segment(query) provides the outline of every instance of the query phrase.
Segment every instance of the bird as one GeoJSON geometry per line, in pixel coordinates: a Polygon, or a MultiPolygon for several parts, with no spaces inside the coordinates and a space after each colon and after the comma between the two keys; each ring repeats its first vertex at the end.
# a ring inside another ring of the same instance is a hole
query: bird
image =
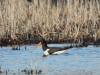
{"type": "Polygon", "coordinates": [[[59,54],[63,54],[67,49],[73,48],[73,46],[60,47],[48,47],[47,45],[47,41],[46,43],[45,39],[41,39],[43,40],[37,45],[36,45],[34,49],[38,47],[38,46],[42,44],[42,48],[44,51],[44,56],[52,55],[53,54],[57,54],[55,55],[59,54]]]}

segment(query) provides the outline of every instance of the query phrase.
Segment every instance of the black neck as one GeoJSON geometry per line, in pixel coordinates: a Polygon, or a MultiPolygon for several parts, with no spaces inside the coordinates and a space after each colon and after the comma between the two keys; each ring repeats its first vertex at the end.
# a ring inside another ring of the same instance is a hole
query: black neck
{"type": "Polygon", "coordinates": [[[44,51],[46,50],[48,46],[47,47],[47,43],[43,43],[45,44],[42,44],[42,47],[44,51]]]}

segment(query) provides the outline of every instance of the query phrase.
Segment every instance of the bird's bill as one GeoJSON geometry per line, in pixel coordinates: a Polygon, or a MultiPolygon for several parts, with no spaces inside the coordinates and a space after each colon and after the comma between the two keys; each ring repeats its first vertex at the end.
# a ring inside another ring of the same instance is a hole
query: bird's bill
{"type": "Polygon", "coordinates": [[[41,46],[41,41],[39,44],[34,47],[37,48],[40,44],[41,46]]]}

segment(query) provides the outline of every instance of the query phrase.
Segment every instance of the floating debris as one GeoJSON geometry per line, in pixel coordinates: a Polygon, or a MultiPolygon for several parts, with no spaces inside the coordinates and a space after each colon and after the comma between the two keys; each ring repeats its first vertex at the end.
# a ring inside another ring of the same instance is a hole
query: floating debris
{"type": "Polygon", "coordinates": [[[25,45],[25,49],[26,51],[26,47],[25,45]]]}
{"type": "Polygon", "coordinates": [[[2,73],[1,69],[1,65],[0,68],[0,73],[2,73]]]}
{"type": "Polygon", "coordinates": [[[3,72],[1,71],[0,71],[1,74],[3,72]]]}
{"type": "Polygon", "coordinates": [[[12,50],[20,50],[20,45],[18,49],[18,45],[17,47],[12,47],[12,50]]]}
{"type": "Polygon", "coordinates": [[[37,74],[41,74],[42,70],[39,70],[37,74]]]}
{"type": "Polygon", "coordinates": [[[27,69],[25,69],[20,72],[25,72],[27,75],[27,69]]]}
{"type": "Polygon", "coordinates": [[[24,69],[25,70],[21,70],[21,72],[25,72],[25,74],[35,74],[33,73],[37,74],[41,74],[42,70],[35,70],[35,72],[32,68],[32,70],[24,69]]]}

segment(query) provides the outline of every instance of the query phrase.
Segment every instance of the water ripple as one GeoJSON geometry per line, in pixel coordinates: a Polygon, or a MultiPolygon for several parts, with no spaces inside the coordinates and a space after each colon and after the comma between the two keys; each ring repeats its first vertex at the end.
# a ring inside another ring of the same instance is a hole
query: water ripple
{"type": "MultiPolygon", "coordinates": [[[[31,65],[31,53],[32,55],[32,66],[35,67],[37,68],[35,69],[41,69],[43,71],[43,75],[74,75],[72,74],[77,75],[87,75],[85,74],[90,75],[88,74],[96,75],[100,75],[99,71],[100,69],[100,47],[94,47],[91,45],[87,46],[89,47],[77,48],[73,48],[66,51],[65,54],[55,55],[51,55],[47,57],[42,57],[44,53],[43,52],[42,48],[40,45],[38,48],[34,49],[35,46],[32,45],[28,46],[27,44],[26,48],[27,48],[25,51],[24,47],[26,46],[22,46],[21,45],[20,50],[15,50],[13,51],[11,47],[6,47],[0,48],[0,62],[1,70],[4,71],[5,69],[9,69],[14,71],[12,72],[18,73],[18,69],[22,70],[26,68],[26,67],[30,67],[31,65]]],[[[66,44],[49,44],[49,46],[56,46],[60,47],[66,44]]]]}

